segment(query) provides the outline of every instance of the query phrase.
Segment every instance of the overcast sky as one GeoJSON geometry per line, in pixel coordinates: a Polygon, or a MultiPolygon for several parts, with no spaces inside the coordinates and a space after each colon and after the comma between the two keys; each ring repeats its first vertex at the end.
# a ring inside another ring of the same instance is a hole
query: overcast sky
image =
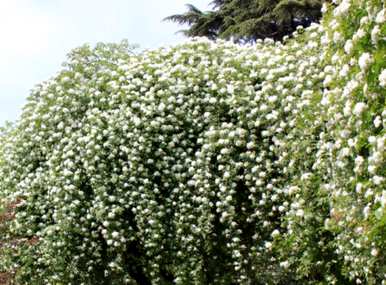
{"type": "Polygon", "coordinates": [[[31,88],[36,84],[54,75],[60,68],[61,63],[66,60],[66,54],[73,48],[85,43],[108,42],[119,42],[123,39],[127,39],[131,43],[139,44],[141,48],[154,48],[166,44],[174,44],[186,40],[183,36],[174,33],[182,27],[172,23],[162,22],[163,18],[171,14],[185,12],[185,3],[191,3],[202,9],[206,9],[209,0],[95,0],[0,0],[0,126],[4,125],[5,121],[15,121],[19,116],[31,88]]]}

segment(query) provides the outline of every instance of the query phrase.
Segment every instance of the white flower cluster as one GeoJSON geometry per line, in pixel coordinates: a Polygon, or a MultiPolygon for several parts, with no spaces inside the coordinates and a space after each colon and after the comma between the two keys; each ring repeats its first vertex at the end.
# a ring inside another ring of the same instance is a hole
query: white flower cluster
{"type": "Polygon", "coordinates": [[[99,284],[104,280],[113,284],[278,284],[286,282],[301,284],[340,284],[347,283],[384,284],[386,197],[386,164],[385,145],[386,109],[384,97],[385,63],[380,59],[386,53],[384,7],[380,0],[338,1],[334,12],[325,4],[325,22],[297,32],[283,44],[268,40],[242,46],[227,42],[196,39],[182,45],[134,54],[126,44],[100,44],[95,49],[85,46],[72,52],[64,69],[57,76],[34,88],[18,124],[0,138],[0,192],[2,197],[23,202],[17,207],[14,220],[0,237],[20,237],[36,241],[15,251],[1,251],[0,268],[17,269],[20,284],[99,284]]]}
{"type": "Polygon", "coordinates": [[[385,87],[386,89],[386,69],[384,69],[379,76],[379,83],[381,87],[385,87]]]}

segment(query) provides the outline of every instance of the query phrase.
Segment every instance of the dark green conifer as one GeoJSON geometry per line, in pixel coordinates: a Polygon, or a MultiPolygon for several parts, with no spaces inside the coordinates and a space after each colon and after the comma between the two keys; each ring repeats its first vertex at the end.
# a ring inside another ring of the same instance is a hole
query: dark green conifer
{"type": "Polygon", "coordinates": [[[271,38],[277,40],[281,40],[284,36],[289,35],[300,25],[307,26],[314,22],[320,21],[321,13],[321,8],[323,0],[214,0],[210,4],[214,10],[208,11],[202,11],[189,3],[187,6],[188,10],[183,14],[179,14],[168,16],[165,20],[172,21],[182,24],[187,24],[189,28],[181,31],[188,37],[205,36],[212,39],[218,38],[231,39],[237,42],[243,42],[254,41],[258,39],[271,38]]]}

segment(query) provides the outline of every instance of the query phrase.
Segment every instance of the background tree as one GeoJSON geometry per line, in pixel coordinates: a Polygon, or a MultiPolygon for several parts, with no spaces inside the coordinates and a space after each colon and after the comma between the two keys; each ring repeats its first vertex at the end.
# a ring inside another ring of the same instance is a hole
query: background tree
{"type": "Polygon", "coordinates": [[[213,7],[213,11],[202,11],[190,4],[187,5],[188,11],[183,14],[172,15],[164,19],[168,21],[173,21],[182,24],[188,24],[189,28],[181,31],[188,37],[205,36],[211,39],[219,38],[232,39],[238,42],[254,41],[257,39],[272,38],[276,40],[281,40],[284,36],[292,34],[298,25],[308,26],[313,22],[319,21],[321,14],[321,8],[323,0],[215,0],[209,4],[213,7]]]}

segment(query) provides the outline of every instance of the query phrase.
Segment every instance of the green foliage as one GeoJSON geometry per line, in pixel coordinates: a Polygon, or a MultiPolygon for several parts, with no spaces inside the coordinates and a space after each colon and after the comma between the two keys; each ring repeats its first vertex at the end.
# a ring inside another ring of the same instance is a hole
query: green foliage
{"type": "Polygon", "coordinates": [[[202,11],[190,4],[187,5],[188,11],[183,14],[178,14],[169,16],[164,20],[173,21],[182,24],[188,24],[189,28],[181,31],[188,37],[204,36],[213,39],[219,38],[228,39],[232,39],[239,42],[254,41],[258,39],[271,38],[276,40],[280,40],[285,36],[291,35],[299,25],[308,26],[313,22],[318,22],[321,16],[321,12],[322,0],[258,0],[260,1],[251,0],[247,1],[233,0],[227,1],[214,1],[211,3],[214,9],[213,11],[202,11]]]}
{"type": "Polygon", "coordinates": [[[336,7],[323,6],[325,17],[322,25],[312,25],[306,29],[299,29],[283,43],[266,40],[243,46],[228,42],[197,39],[182,45],[134,54],[127,44],[86,46],[73,50],[61,73],[33,90],[19,122],[0,137],[0,194],[5,205],[14,205],[15,217],[8,222],[0,233],[0,239],[16,242],[17,246],[8,243],[0,253],[0,270],[15,271],[19,284],[324,284],[385,284],[386,140],[386,106],[385,102],[386,74],[386,10],[382,1],[341,1],[336,7]]]}

